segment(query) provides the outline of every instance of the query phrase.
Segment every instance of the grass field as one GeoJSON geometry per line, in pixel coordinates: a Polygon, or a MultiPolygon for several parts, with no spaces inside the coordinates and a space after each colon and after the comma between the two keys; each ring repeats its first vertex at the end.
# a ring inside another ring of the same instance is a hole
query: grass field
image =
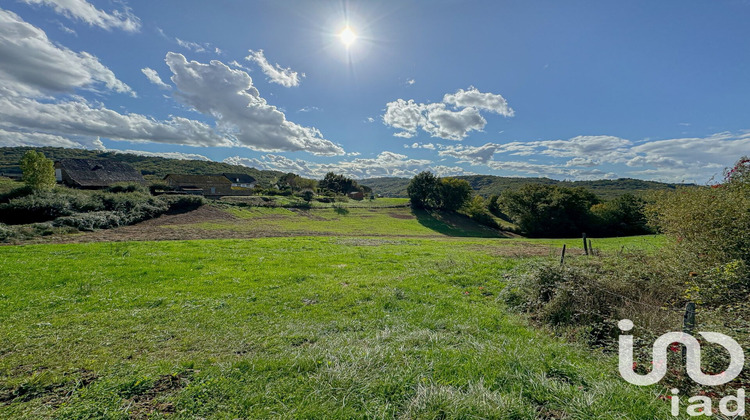
{"type": "MultiPolygon", "coordinates": [[[[4,272],[0,299],[0,418],[431,418],[562,418],[585,419],[616,418],[669,418],[666,403],[658,398],[659,389],[642,389],[627,385],[617,375],[615,360],[566,343],[527,325],[521,318],[508,313],[498,298],[506,275],[524,260],[497,251],[524,246],[527,240],[479,238],[338,237],[334,236],[198,241],[103,243],[0,247],[0,266],[4,272]]],[[[634,247],[651,246],[653,239],[599,240],[612,251],[627,242],[634,247]]]]}

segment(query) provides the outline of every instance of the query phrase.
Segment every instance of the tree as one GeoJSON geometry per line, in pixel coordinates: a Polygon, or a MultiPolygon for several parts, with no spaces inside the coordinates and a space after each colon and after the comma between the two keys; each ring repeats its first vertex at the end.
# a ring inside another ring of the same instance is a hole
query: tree
{"type": "Polygon", "coordinates": [[[417,208],[436,208],[439,203],[438,189],[439,185],[439,178],[430,172],[424,171],[415,176],[410,182],[407,188],[407,193],[413,206],[417,208]]]}
{"type": "Polygon", "coordinates": [[[638,235],[650,233],[645,214],[645,201],[631,194],[625,194],[617,198],[601,204],[597,204],[591,207],[591,212],[595,219],[596,234],[603,236],[619,236],[638,235]]]}
{"type": "Polygon", "coordinates": [[[338,175],[332,172],[328,172],[323,179],[318,184],[321,189],[330,191],[337,194],[347,194],[354,191],[359,191],[360,189],[356,181],[343,175],[338,175]]]}
{"type": "Polygon", "coordinates": [[[582,188],[569,188],[538,184],[528,184],[515,191],[506,190],[501,197],[502,206],[504,211],[521,230],[525,234],[531,236],[547,236],[554,237],[575,236],[579,235],[591,226],[591,206],[599,202],[598,198],[592,193],[582,188]]]}
{"type": "Polygon", "coordinates": [[[439,195],[439,201],[438,208],[449,211],[456,211],[465,205],[471,198],[473,190],[468,182],[464,180],[455,178],[441,178],[438,191],[439,195]]]}
{"type": "Polygon", "coordinates": [[[27,186],[36,191],[41,191],[50,190],[56,186],[56,180],[54,166],[53,162],[45,157],[43,153],[30,150],[22,157],[20,164],[23,174],[23,180],[27,186]]]}

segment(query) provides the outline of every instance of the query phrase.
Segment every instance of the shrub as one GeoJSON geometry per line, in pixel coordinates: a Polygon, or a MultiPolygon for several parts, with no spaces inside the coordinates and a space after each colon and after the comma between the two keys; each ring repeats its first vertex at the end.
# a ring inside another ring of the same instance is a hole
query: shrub
{"type": "Polygon", "coordinates": [[[32,194],[34,191],[31,187],[27,186],[23,186],[15,188],[10,191],[0,195],[0,203],[7,203],[12,199],[24,197],[32,194]]]}
{"type": "Polygon", "coordinates": [[[724,182],[708,188],[686,187],[670,192],[660,193],[648,208],[650,222],[673,240],[669,249],[662,257],[672,259],[675,269],[672,274],[675,281],[688,282],[686,295],[700,303],[716,305],[732,302],[750,293],[750,274],[747,267],[750,267],[750,176],[749,161],[743,157],[733,169],[728,170],[724,182]]]}
{"type": "Polygon", "coordinates": [[[192,195],[166,195],[159,198],[166,203],[168,207],[168,211],[172,213],[179,213],[194,210],[200,207],[206,203],[205,197],[192,195]]]}
{"type": "Polygon", "coordinates": [[[475,196],[464,209],[465,213],[473,220],[483,225],[494,228],[499,228],[498,224],[489,212],[481,196],[475,196]]]}
{"type": "Polygon", "coordinates": [[[137,183],[118,183],[107,187],[104,191],[112,193],[131,193],[136,192],[146,194],[150,192],[149,188],[141,184],[137,183]]]}
{"type": "Polygon", "coordinates": [[[59,217],[71,215],[74,210],[68,197],[48,192],[29,195],[13,199],[4,204],[0,204],[0,222],[7,224],[23,224],[48,221],[59,217]]]}
{"type": "Polygon", "coordinates": [[[15,236],[13,229],[4,224],[0,223],[0,241],[5,241],[15,236]]]}
{"type": "Polygon", "coordinates": [[[667,321],[659,308],[665,305],[677,305],[682,303],[680,287],[664,277],[664,267],[655,257],[634,255],[628,259],[612,258],[568,260],[563,267],[557,262],[534,263],[503,292],[505,300],[508,304],[529,313],[536,320],[553,327],[569,328],[579,333],[587,342],[600,344],[616,336],[616,324],[619,319],[628,318],[637,321],[639,326],[654,330],[663,329],[661,324],[667,321]]]}
{"type": "Polygon", "coordinates": [[[81,213],[56,219],[53,223],[54,226],[61,227],[66,226],[75,228],[81,231],[92,231],[98,229],[107,229],[117,227],[127,223],[122,213],[110,211],[102,211],[98,212],[81,213]]]}

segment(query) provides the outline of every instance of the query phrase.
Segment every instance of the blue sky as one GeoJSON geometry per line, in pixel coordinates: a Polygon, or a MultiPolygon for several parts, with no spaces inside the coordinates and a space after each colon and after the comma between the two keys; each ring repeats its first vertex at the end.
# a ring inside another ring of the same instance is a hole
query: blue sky
{"type": "Polygon", "coordinates": [[[446,176],[476,173],[509,176],[544,176],[559,179],[598,179],[623,177],[704,183],[750,150],[750,3],[746,1],[588,1],[282,1],[189,1],[0,0],[0,146],[43,145],[92,148],[215,160],[318,177],[331,170],[359,178],[378,176],[409,176],[426,169],[446,176]],[[338,34],[348,25],[358,38],[346,47],[338,34]]]}

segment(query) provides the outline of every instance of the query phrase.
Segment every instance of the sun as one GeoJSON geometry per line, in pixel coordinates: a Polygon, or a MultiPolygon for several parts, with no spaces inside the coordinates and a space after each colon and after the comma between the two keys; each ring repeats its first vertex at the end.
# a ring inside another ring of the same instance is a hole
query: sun
{"type": "Polygon", "coordinates": [[[351,46],[355,41],[356,41],[357,37],[356,33],[348,26],[339,33],[339,37],[342,43],[347,47],[351,46]]]}

